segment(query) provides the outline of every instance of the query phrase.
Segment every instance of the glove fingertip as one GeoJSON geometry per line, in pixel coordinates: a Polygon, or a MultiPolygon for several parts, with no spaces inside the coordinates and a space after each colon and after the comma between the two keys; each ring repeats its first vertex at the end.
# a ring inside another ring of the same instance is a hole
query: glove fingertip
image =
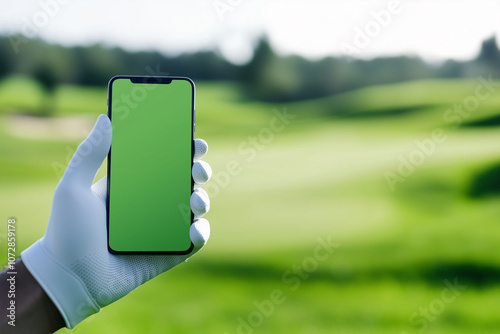
{"type": "Polygon", "coordinates": [[[191,240],[196,248],[200,248],[204,246],[207,242],[210,236],[210,226],[209,221],[203,218],[200,218],[195,220],[191,226],[190,231],[190,236],[191,240]]]}
{"type": "Polygon", "coordinates": [[[197,139],[194,140],[194,159],[195,161],[202,158],[208,151],[208,145],[205,140],[197,138],[197,139]]]}
{"type": "Polygon", "coordinates": [[[192,194],[190,200],[191,211],[193,212],[196,218],[200,217],[207,213],[210,209],[210,200],[205,190],[201,188],[197,188],[192,194]]]}
{"type": "Polygon", "coordinates": [[[212,174],[212,170],[210,166],[207,162],[203,161],[197,161],[193,164],[192,171],[192,176],[195,183],[199,184],[203,184],[205,183],[211,178],[212,174]]]}

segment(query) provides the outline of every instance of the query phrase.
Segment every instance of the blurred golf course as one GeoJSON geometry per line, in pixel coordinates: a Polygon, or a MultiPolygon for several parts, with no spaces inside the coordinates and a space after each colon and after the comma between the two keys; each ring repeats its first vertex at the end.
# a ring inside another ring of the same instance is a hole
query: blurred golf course
{"type": "MultiPolygon", "coordinates": [[[[154,279],[80,324],[74,331],[62,330],[57,333],[354,333],[497,333],[500,326],[500,221],[500,173],[495,173],[500,163],[500,96],[497,85],[478,103],[449,121],[453,105],[471,102],[481,81],[470,79],[416,81],[367,87],[322,98],[280,104],[252,101],[240,92],[238,86],[227,82],[197,82],[196,111],[196,137],[204,138],[211,146],[205,160],[211,164],[214,174],[206,189],[211,196],[211,211],[205,216],[211,222],[212,236],[204,249],[189,261],[154,279]],[[391,187],[386,175],[394,175],[412,157],[418,161],[391,187]],[[440,133],[439,142],[430,140],[436,130],[440,133]],[[320,258],[315,251],[323,245],[320,258]],[[418,143],[426,143],[426,152],[418,143]]],[[[61,85],[55,89],[53,117],[36,116],[44,93],[37,83],[25,77],[10,77],[0,82],[0,207],[2,219],[16,217],[18,250],[24,249],[43,235],[49,217],[52,193],[70,157],[99,114],[106,113],[106,89],[61,85]]],[[[6,248],[0,248],[1,264],[5,264],[6,248]]],[[[105,175],[103,168],[97,177],[105,175]]]]}

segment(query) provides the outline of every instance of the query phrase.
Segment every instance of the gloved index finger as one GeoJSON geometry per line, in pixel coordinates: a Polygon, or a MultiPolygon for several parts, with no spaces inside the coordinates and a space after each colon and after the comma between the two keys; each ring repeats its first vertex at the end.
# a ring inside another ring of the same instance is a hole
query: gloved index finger
{"type": "Polygon", "coordinates": [[[212,174],[212,170],[209,164],[204,161],[199,160],[201,161],[196,161],[193,163],[192,170],[192,177],[195,183],[200,186],[206,183],[210,178],[212,174]]]}

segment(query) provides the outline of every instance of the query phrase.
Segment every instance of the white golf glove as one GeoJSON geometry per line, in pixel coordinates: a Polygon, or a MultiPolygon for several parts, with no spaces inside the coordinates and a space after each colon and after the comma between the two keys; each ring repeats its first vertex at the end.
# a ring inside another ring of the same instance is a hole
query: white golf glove
{"type": "Polygon", "coordinates": [[[199,187],[209,180],[211,173],[210,167],[206,162],[198,161],[209,149],[205,141],[197,139],[195,143],[195,162],[193,166],[192,174],[196,189],[191,196],[191,208],[196,218],[190,229],[190,236],[195,248],[189,255],[114,255],[109,253],[107,247],[106,214],[106,178],[102,179],[92,186],[93,179],[110,149],[112,133],[111,123],[107,115],[100,115],[91,133],[78,147],[55,191],[48,225],[45,235],[21,254],[23,262],[57,307],[64,319],[68,328],[72,328],[89,316],[97,312],[103,307],[121,298],[142,284],[167,270],[188,259],[205,245],[210,235],[210,226],[206,219],[201,218],[209,209],[209,199],[207,193],[199,187]]]}

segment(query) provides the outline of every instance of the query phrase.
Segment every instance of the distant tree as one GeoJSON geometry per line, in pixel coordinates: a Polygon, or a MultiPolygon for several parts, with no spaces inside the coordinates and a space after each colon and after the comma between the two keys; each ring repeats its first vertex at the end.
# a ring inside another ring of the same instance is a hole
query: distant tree
{"type": "Polygon", "coordinates": [[[55,111],[55,90],[57,86],[57,79],[54,71],[45,64],[41,64],[36,67],[33,73],[33,77],[42,85],[44,95],[42,99],[41,112],[41,116],[51,116],[55,111]]]}
{"type": "Polygon", "coordinates": [[[436,69],[436,76],[442,78],[459,78],[464,76],[464,63],[453,60],[449,60],[445,61],[442,65],[437,68],[436,69]]]}
{"type": "Polygon", "coordinates": [[[74,49],[77,67],[75,70],[78,84],[89,86],[105,86],[111,77],[118,74],[135,74],[125,70],[123,72],[119,72],[122,70],[120,59],[116,57],[113,50],[104,48],[98,45],[96,45],[89,47],[77,47],[74,49]]]}
{"type": "Polygon", "coordinates": [[[105,86],[111,77],[118,74],[155,75],[172,75],[189,76],[196,80],[231,80],[239,83],[248,98],[277,102],[284,102],[322,97],[372,85],[385,84],[428,78],[469,78],[481,75],[500,77],[500,51],[494,36],[483,41],[478,56],[474,60],[461,62],[447,59],[442,65],[432,65],[415,56],[380,57],[371,59],[360,59],[349,62],[342,58],[329,57],[314,61],[298,56],[281,56],[275,53],[267,38],[263,37],[256,43],[251,61],[241,66],[234,65],[226,61],[216,51],[202,51],[171,56],[155,51],[132,52],[119,48],[109,48],[101,45],[69,47],[50,44],[40,39],[33,39],[23,45],[23,52],[14,55],[9,37],[0,37],[0,77],[10,74],[17,74],[35,77],[41,84],[45,92],[46,98],[43,104],[43,114],[50,114],[54,108],[53,96],[56,84],[68,84],[92,86],[105,86]]]}
{"type": "Polygon", "coordinates": [[[269,82],[264,78],[265,72],[269,67],[270,64],[276,56],[273,51],[266,37],[262,37],[258,42],[255,48],[252,60],[242,67],[239,76],[240,80],[244,86],[246,92],[250,97],[257,98],[267,97],[270,87],[269,82]]]}
{"type": "Polygon", "coordinates": [[[0,78],[1,78],[7,75],[12,68],[12,62],[13,64],[12,55],[12,48],[7,38],[1,38],[0,41],[0,78]]]}
{"type": "Polygon", "coordinates": [[[482,42],[479,54],[476,59],[481,62],[487,63],[491,65],[500,65],[500,51],[497,44],[496,37],[492,36],[482,42]]]}
{"type": "Polygon", "coordinates": [[[254,53],[251,61],[244,65],[240,73],[240,77],[241,81],[249,83],[258,81],[259,73],[261,69],[267,65],[275,55],[266,37],[262,37],[258,42],[254,50],[254,53]]]}

